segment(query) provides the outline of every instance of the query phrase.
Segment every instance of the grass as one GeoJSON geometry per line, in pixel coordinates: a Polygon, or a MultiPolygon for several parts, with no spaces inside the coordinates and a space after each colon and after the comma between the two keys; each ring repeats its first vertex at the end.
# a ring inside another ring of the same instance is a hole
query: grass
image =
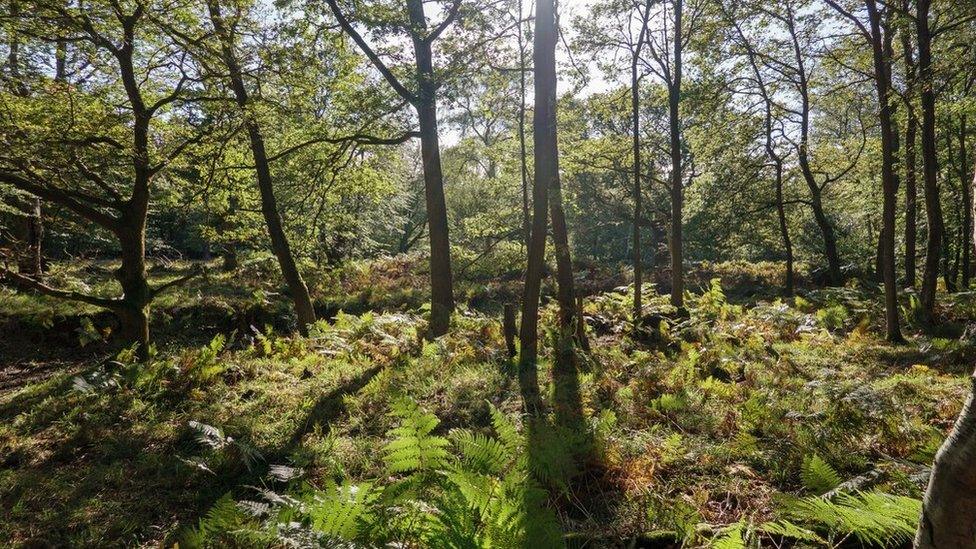
{"type": "MultiPolygon", "coordinates": [[[[261,499],[260,487],[281,494],[339,483],[389,478],[380,453],[397,421],[389,412],[405,396],[441,420],[434,433],[444,435],[459,427],[490,434],[492,406],[517,421],[520,404],[513,366],[507,359],[497,314],[491,309],[460,311],[449,336],[433,343],[420,340],[425,325],[411,297],[390,301],[377,312],[343,313],[319,324],[307,340],[287,335],[275,289],[245,267],[244,274],[195,282],[160,301],[153,310],[161,343],[151,364],[136,366],[126,351],[115,357],[97,340],[79,349],[78,333],[60,338],[34,357],[4,348],[6,380],[0,392],[0,537],[13,545],[154,545],[178,541],[227,494],[236,501],[261,499]],[[276,478],[277,465],[294,468],[299,479],[276,478]],[[213,427],[219,435],[202,439],[199,424],[213,427]]],[[[879,297],[870,286],[809,292],[795,301],[727,299],[721,285],[702,283],[703,291],[689,298],[690,320],[670,323],[661,333],[637,334],[629,323],[630,297],[623,291],[596,292],[584,301],[592,352],[579,358],[581,401],[592,451],[564,489],[549,484],[548,504],[571,544],[604,544],[662,537],[700,547],[717,540],[736,524],[757,525],[784,518],[782,497],[816,495],[805,468],[815,457],[842,479],[870,476],[866,489],[919,498],[925,470],[963,403],[967,388],[965,376],[976,350],[963,326],[976,318],[976,300],[967,294],[942,297],[941,315],[949,327],[936,338],[908,325],[909,344],[893,347],[880,340],[879,297]]],[[[383,265],[372,279],[361,270],[334,274],[353,301],[377,307],[405,265],[383,265]],[[365,280],[380,289],[363,298],[365,280]]],[[[34,296],[3,294],[5,323],[20,326],[11,339],[39,337],[47,329],[35,319],[54,302],[34,296]]],[[[95,311],[56,304],[55,323],[92,315],[95,311]]],[[[667,300],[648,288],[648,311],[668,315],[667,300]]],[[[545,308],[542,325],[552,325],[555,309],[545,308]]],[[[545,355],[540,379],[550,379],[545,355]]],[[[159,270],[157,280],[174,274],[159,270]]]]}

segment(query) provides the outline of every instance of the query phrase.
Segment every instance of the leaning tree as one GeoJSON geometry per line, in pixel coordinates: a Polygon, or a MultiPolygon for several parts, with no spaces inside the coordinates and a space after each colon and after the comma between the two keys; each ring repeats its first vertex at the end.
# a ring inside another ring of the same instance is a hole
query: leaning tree
{"type": "Polygon", "coordinates": [[[163,291],[194,276],[195,271],[153,288],[147,280],[145,234],[152,196],[159,185],[171,184],[176,175],[172,168],[217,125],[212,120],[199,116],[194,99],[198,76],[195,66],[158,23],[175,15],[173,6],[154,3],[138,3],[130,10],[115,1],[87,2],[83,7],[39,0],[21,6],[33,16],[16,22],[25,34],[53,43],[63,41],[74,44],[87,69],[75,79],[57,82],[42,73],[29,85],[29,93],[2,96],[5,104],[0,125],[0,182],[64,208],[91,225],[93,231],[105,231],[114,237],[122,260],[114,274],[123,294],[109,297],[52,287],[40,279],[4,270],[6,280],[52,296],[83,302],[110,310],[118,316],[123,337],[137,346],[142,359],[149,353],[149,304],[163,291]]]}

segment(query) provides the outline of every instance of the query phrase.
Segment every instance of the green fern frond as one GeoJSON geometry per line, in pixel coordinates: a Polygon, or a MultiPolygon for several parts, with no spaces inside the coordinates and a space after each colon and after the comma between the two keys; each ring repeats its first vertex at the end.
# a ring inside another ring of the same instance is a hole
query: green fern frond
{"type": "Polygon", "coordinates": [[[384,448],[384,461],[390,474],[435,470],[446,466],[450,456],[446,449],[450,442],[446,438],[437,436],[431,434],[440,422],[435,415],[424,412],[413,400],[403,399],[394,404],[392,414],[401,419],[401,424],[387,433],[392,439],[384,448]]]}
{"type": "Polygon", "coordinates": [[[758,526],[756,530],[770,535],[821,544],[826,544],[822,537],[815,532],[797,525],[787,520],[779,520],[764,523],[758,526]]]}
{"type": "Polygon", "coordinates": [[[489,505],[490,500],[495,494],[497,486],[497,480],[490,476],[469,470],[459,468],[446,474],[447,479],[457,487],[459,492],[469,507],[483,512],[489,505]]]}
{"type": "Polygon", "coordinates": [[[818,455],[814,455],[805,457],[801,469],[801,477],[804,487],[814,493],[820,495],[832,490],[841,484],[842,480],[835,469],[818,455]]]}
{"type": "Polygon", "coordinates": [[[229,492],[215,502],[200,521],[198,527],[199,532],[207,537],[212,536],[238,528],[246,519],[246,515],[240,508],[229,492]]]}
{"type": "Polygon", "coordinates": [[[570,479],[576,474],[577,468],[576,457],[580,444],[584,443],[583,434],[564,428],[545,424],[540,422],[533,427],[529,437],[527,453],[527,466],[534,476],[545,484],[566,490],[570,479]]]}
{"type": "Polygon", "coordinates": [[[330,490],[324,490],[318,494],[308,506],[308,515],[315,530],[329,536],[333,536],[348,540],[352,540],[357,537],[363,524],[368,522],[370,514],[370,505],[374,497],[372,485],[368,483],[354,484],[346,483],[340,486],[332,486],[330,490]]]}
{"type": "Polygon", "coordinates": [[[739,522],[727,528],[718,535],[709,545],[713,549],[747,549],[745,537],[745,523],[739,522]]]}
{"type": "Polygon", "coordinates": [[[456,447],[460,452],[467,468],[478,471],[493,473],[500,473],[515,457],[504,444],[493,438],[466,430],[452,430],[452,437],[456,447]]]}
{"type": "Polygon", "coordinates": [[[876,492],[869,493],[841,494],[836,502],[817,497],[810,497],[790,500],[783,506],[786,513],[793,518],[834,534],[853,535],[863,543],[888,546],[910,540],[914,534],[921,511],[921,501],[912,498],[876,492]]]}
{"type": "Polygon", "coordinates": [[[494,406],[489,407],[493,429],[497,434],[500,442],[505,448],[508,455],[514,456],[520,453],[524,445],[524,438],[519,432],[514,423],[504,414],[494,406]]]}

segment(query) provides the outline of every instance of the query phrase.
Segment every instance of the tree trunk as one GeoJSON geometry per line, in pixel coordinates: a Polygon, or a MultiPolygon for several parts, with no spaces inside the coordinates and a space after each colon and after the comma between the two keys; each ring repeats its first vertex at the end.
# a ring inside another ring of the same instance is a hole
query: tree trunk
{"type": "Polygon", "coordinates": [[[786,296],[793,297],[795,290],[794,257],[793,249],[788,227],[783,198],[783,162],[779,158],[775,166],[776,173],[775,178],[776,202],[778,221],[786,258],[786,268],[785,291],[786,296]]]}
{"type": "Polygon", "coordinates": [[[412,34],[415,54],[419,93],[415,106],[418,115],[429,231],[431,282],[431,308],[429,337],[438,337],[447,333],[454,308],[453,284],[446,205],[444,194],[439,143],[436,98],[437,83],[435,79],[430,42],[423,37],[427,27],[422,0],[406,0],[411,27],[415,29],[412,34]]]}
{"type": "Polygon", "coordinates": [[[784,159],[777,153],[773,137],[773,102],[759,66],[757,53],[749,42],[734,18],[726,14],[735,28],[742,43],[746,50],[749,62],[764,103],[764,127],[765,149],[767,157],[773,162],[774,170],[774,180],[775,202],[779,228],[786,258],[785,289],[785,295],[791,298],[794,294],[795,286],[793,247],[789,232],[785,209],[783,188],[784,178],[784,159]]]}
{"type": "Polygon", "coordinates": [[[538,3],[535,24],[535,47],[533,53],[535,76],[534,84],[535,106],[533,117],[534,167],[532,236],[530,243],[523,301],[522,323],[520,333],[521,350],[519,374],[524,404],[528,412],[535,414],[541,410],[536,362],[538,357],[538,312],[546,242],[547,222],[547,204],[553,221],[553,238],[556,251],[558,290],[557,296],[560,308],[556,355],[553,374],[556,391],[556,414],[560,421],[573,421],[579,408],[573,405],[572,394],[578,396],[573,351],[573,317],[575,307],[572,268],[559,177],[556,113],[556,83],[555,49],[557,36],[554,0],[542,0],[538,3]]]}
{"type": "Polygon", "coordinates": [[[249,110],[249,99],[235,51],[234,38],[222,20],[219,5],[215,0],[209,0],[208,5],[211,20],[220,43],[224,62],[227,67],[236,102],[244,115],[262,203],[262,213],[266,223],[273,250],[294,303],[297,316],[299,333],[307,335],[309,325],[315,322],[315,314],[308,289],[296,265],[278,210],[270,168],[265,146],[258,122],[249,110]]]}
{"type": "Polygon", "coordinates": [[[22,248],[19,252],[18,263],[18,271],[22,274],[33,276],[40,276],[43,270],[42,259],[42,247],[43,227],[40,198],[32,197],[27,205],[27,209],[21,223],[21,234],[17,236],[21,241],[22,248]]]}
{"type": "Polygon", "coordinates": [[[120,321],[120,330],[123,340],[136,345],[137,357],[142,361],[148,360],[150,339],[149,330],[149,305],[152,299],[152,292],[148,283],[145,259],[145,216],[140,223],[138,216],[122,218],[123,228],[118,231],[121,254],[121,264],[114,274],[123,291],[123,296],[121,302],[115,311],[120,321]]]}
{"type": "Polygon", "coordinates": [[[670,244],[671,266],[671,304],[676,307],[683,307],[684,280],[683,275],[683,241],[682,232],[683,186],[680,117],[679,109],[682,79],[682,55],[683,45],[682,22],[683,0],[674,0],[674,40],[673,45],[674,57],[673,80],[668,87],[669,99],[670,152],[672,168],[671,187],[671,225],[670,244]]]}
{"type": "MultiPolygon", "coordinates": [[[[21,238],[23,249],[18,260],[18,269],[21,274],[36,275],[42,274],[41,240],[43,231],[40,198],[32,197],[26,209],[21,238]]],[[[8,64],[13,94],[26,98],[29,94],[29,90],[20,73],[19,42],[16,30],[10,29],[8,45],[8,64]]],[[[20,8],[18,0],[11,0],[9,4],[9,13],[11,21],[16,21],[20,16],[20,8]]]]}
{"type": "Polygon", "coordinates": [[[537,5],[536,32],[534,133],[536,180],[548,185],[548,199],[557,267],[557,300],[559,304],[559,321],[555,358],[552,371],[554,387],[554,411],[557,423],[566,426],[578,426],[582,418],[578,381],[575,363],[574,343],[576,304],[573,272],[559,172],[557,121],[557,83],[555,49],[558,35],[555,0],[540,0],[537,5]]]}
{"type": "MultiPolygon", "coordinates": [[[[905,181],[905,285],[910,288],[914,287],[916,283],[917,239],[917,193],[916,144],[917,128],[918,124],[917,117],[913,104],[916,74],[916,70],[910,34],[907,28],[901,28],[901,38],[905,70],[907,113],[904,153],[905,181]]],[[[909,3],[905,2],[902,8],[907,11],[909,3]]]]}
{"type": "Polygon", "coordinates": [[[895,153],[896,143],[893,130],[890,101],[891,91],[890,63],[891,37],[890,30],[882,35],[881,17],[878,11],[876,0],[865,0],[870,20],[871,34],[870,38],[873,54],[874,72],[879,108],[879,121],[881,134],[882,154],[883,223],[880,240],[882,253],[882,279],[884,284],[885,304],[886,338],[889,342],[902,342],[903,338],[900,332],[894,238],[896,217],[897,183],[895,173],[895,153]]]}
{"type": "Polygon", "coordinates": [[[923,510],[914,542],[915,549],[972,549],[976,544],[976,468],[972,467],[976,459],[976,373],[971,379],[971,392],[951,432],[937,453],[928,486],[923,501],[923,510]]]}
{"type": "Polygon", "coordinates": [[[517,330],[515,308],[513,304],[509,303],[505,303],[503,309],[503,334],[509,359],[515,358],[517,351],[515,341],[517,330]]]}
{"type": "Polygon", "coordinates": [[[971,262],[971,254],[973,243],[972,235],[973,225],[973,202],[971,182],[968,175],[970,171],[967,140],[967,117],[963,114],[960,121],[959,142],[960,168],[960,178],[963,213],[963,223],[961,244],[961,284],[964,291],[969,289],[972,271],[971,262]]]}
{"type": "Polygon", "coordinates": [[[822,200],[822,189],[815,179],[809,160],[810,104],[808,79],[803,60],[803,51],[799,43],[792,12],[785,18],[791,38],[797,70],[797,84],[801,99],[801,118],[800,139],[797,149],[798,161],[803,178],[809,190],[810,196],[810,204],[814,214],[815,221],[822,235],[824,250],[828,265],[828,280],[830,285],[839,285],[842,281],[840,258],[837,249],[837,242],[832,223],[825,213],[822,200]]]}
{"type": "Polygon", "coordinates": [[[928,229],[927,247],[920,298],[922,320],[929,323],[933,321],[940,260],[942,253],[942,240],[945,233],[938,186],[938,156],[936,140],[936,101],[934,89],[931,47],[932,35],[929,26],[929,13],[931,0],[917,0],[916,5],[917,12],[915,18],[918,46],[918,71],[921,88],[923,181],[928,229]]]}
{"type": "Polygon", "coordinates": [[[642,315],[642,267],[640,222],[642,215],[641,164],[639,124],[640,115],[639,104],[639,88],[638,67],[640,47],[638,44],[631,65],[631,92],[633,157],[634,181],[633,194],[634,206],[633,229],[633,269],[634,273],[633,318],[635,328],[639,326],[642,315]]]}
{"type": "Polygon", "coordinates": [[[523,242],[527,251],[530,245],[532,226],[530,211],[528,176],[527,153],[525,131],[526,109],[526,75],[525,48],[522,23],[522,0],[518,1],[518,23],[517,32],[519,51],[520,83],[519,82],[520,98],[518,117],[518,132],[520,155],[520,169],[522,200],[522,208],[523,242]]]}

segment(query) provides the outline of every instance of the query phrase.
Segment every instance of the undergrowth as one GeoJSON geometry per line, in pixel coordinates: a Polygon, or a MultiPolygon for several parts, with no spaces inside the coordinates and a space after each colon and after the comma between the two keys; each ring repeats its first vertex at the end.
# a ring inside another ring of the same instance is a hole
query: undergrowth
{"type": "MultiPolygon", "coordinates": [[[[689,316],[679,314],[649,287],[644,320],[634,325],[627,288],[595,295],[583,301],[591,352],[578,355],[583,423],[572,429],[554,426],[549,416],[530,421],[521,415],[518,385],[495,315],[465,309],[455,316],[451,335],[432,342],[421,339],[426,325],[417,311],[345,314],[317,324],[306,339],[287,335],[271,324],[229,330],[192,349],[156,351],[149,364],[137,365],[131,350],[0,394],[0,502],[4,511],[0,536],[13,542],[60,545],[175,544],[186,546],[421,546],[438,547],[597,546],[666,540],[690,547],[847,546],[895,547],[910,539],[929,465],[967,392],[963,374],[975,353],[967,323],[976,319],[976,300],[964,293],[945,298],[941,315],[961,329],[928,335],[913,330],[908,345],[891,346],[880,340],[878,293],[860,286],[806,293],[802,298],[733,304],[717,279],[688,297],[689,316]]],[[[549,357],[544,350],[539,379],[549,380],[549,357]]],[[[554,305],[543,309],[543,326],[554,322],[554,305]]],[[[549,400],[553,388],[547,380],[542,394],[549,400]]]]}

